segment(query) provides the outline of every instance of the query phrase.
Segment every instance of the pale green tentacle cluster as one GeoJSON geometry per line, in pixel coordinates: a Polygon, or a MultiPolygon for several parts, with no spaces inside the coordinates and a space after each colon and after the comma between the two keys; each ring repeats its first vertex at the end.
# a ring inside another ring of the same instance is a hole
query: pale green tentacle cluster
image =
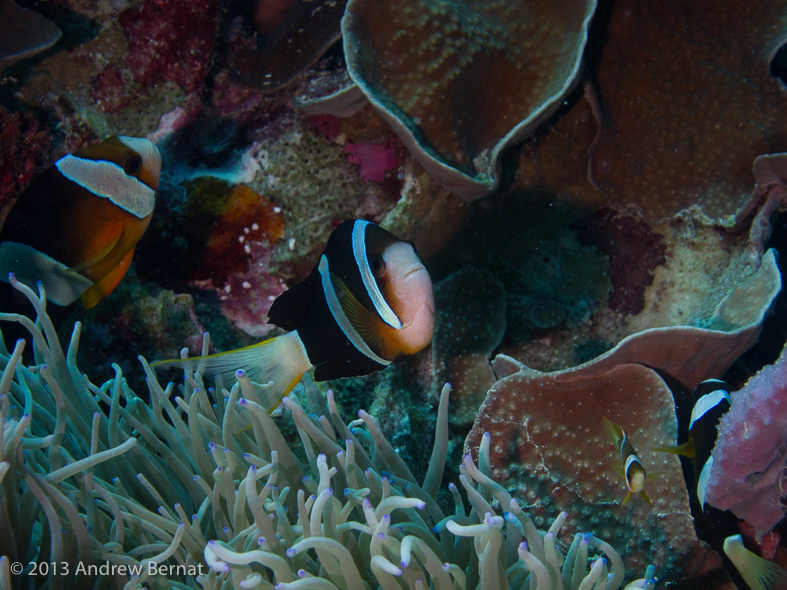
{"type": "MultiPolygon", "coordinates": [[[[489,437],[485,437],[476,463],[468,455],[461,466],[460,487],[450,485],[454,512],[446,515],[436,501],[448,448],[447,417],[449,386],[441,394],[434,451],[422,486],[387,441],[375,419],[361,410],[357,420],[345,424],[329,391],[326,397],[311,384],[301,393],[309,413],[294,399],[285,398],[282,418],[271,417],[259,403],[259,387],[241,373],[231,390],[206,388],[199,373],[185,377],[183,386],[162,388],[143,359],[151,397],[144,401],[127,387],[117,366],[114,378],[97,387],[75,367],[80,325],[76,326],[65,355],[45,311],[45,296],[15,284],[32,302],[39,317],[35,323],[21,316],[0,314],[0,319],[21,322],[32,334],[36,363],[25,367],[21,342],[10,352],[0,347],[0,529],[11,533],[0,538],[0,590],[10,590],[25,576],[34,588],[104,587],[206,588],[423,589],[619,589],[623,583],[624,564],[612,547],[588,534],[576,534],[564,557],[559,535],[566,514],[559,515],[548,532],[540,533],[520,505],[490,477],[488,463],[489,437]],[[277,425],[277,420],[294,420],[302,450],[296,455],[277,425]],[[52,564],[45,578],[29,564],[52,564]],[[251,429],[241,430],[241,416],[251,415],[251,429]],[[24,563],[25,572],[19,577],[10,565],[24,563]]],[[[651,587],[656,583],[652,571],[626,588],[651,587]]]]}

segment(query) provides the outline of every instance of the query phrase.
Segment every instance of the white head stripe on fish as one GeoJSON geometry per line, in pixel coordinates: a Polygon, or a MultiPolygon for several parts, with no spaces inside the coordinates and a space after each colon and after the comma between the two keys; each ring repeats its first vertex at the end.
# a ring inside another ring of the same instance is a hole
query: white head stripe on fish
{"type": "Polygon", "coordinates": [[[340,304],[332,282],[330,278],[330,272],[327,257],[323,254],[320,259],[318,268],[327,303],[330,311],[343,333],[354,346],[360,352],[372,360],[382,365],[388,366],[392,361],[381,358],[371,350],[351,324],[340,304]]]}
{"type": "Polygon", "coordinates": [[[641,463],[641,462],[637,456],[631,453],[626,459],[625,463],[624,472],[626,480],[627,487],[633,492],[638,492],[642,489],[635,489],[632,485],[631,476],[629,471],[633,464],[638,464],[644,472],[644,468],[641,463]]]}
{"type": "Polygon", "coordinates": [[[114,204],[141,219],[151,214],[155,201],[155,191],[151,188],[136,178],[127,174],[119,165],[109,161],[85,159],[72,155],[67,155],[56,162],[55,165],[63,176],[99,197],[107,198],[114,204]]]}
{"type": "Polygon", "coordinates": [[[352,239],[352,247],[356,263],[360,271],[363,283],[373,303],[378,314],[383,320],[387,324],[395,329],[401,329],[402,325],[399,319],[388,304],[380,291],[369,264],[366,248],[365,237],[365,232],[369,222],[361,220],[356,220],[353,226],[352,239]]]}
{"type": "Polygon", "coordinates": [[[731,398],[728,392],[722,389],[719,389],[702,396],[696,403],[692,411],[689,429],[690,431],[693,427],[695,422],[701,418],[709,411],[718,406],[722,399],[726,399],[731,406],[731,398]]]}

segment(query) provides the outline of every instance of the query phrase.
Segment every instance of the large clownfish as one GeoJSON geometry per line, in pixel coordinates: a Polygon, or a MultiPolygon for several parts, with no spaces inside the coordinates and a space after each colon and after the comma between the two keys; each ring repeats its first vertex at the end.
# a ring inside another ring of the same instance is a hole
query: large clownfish
{"type": "Polygon", "coordinates": [[[113,137],[60,159],[32,181],[11,210],[0,233],[0,279],[7,281],[11,272],[23,283],[33,287],[39,279],[45,287],[47,298],[58,305],[68,305],[81,297],[85,307],[90,308],[109,295],[126,273],[137,243],[147,228],[152,215],[161,167],[160,153],[153,143],[143,138],[113,137]]]}
{"type": "Polygon", "coordinates": [[[416,353],[430,344],[435,326],[433,290],[429,273],[419,259],[414,245],[367,221],[351,220],[342,223],[332,233],[316,267],[307,278],[280,295],[271,306],[268,316],[270,322],[290,332],[283,335],[240,349],[208,356],[155,362],[152,367],[177,366],[192,370],[198,366],[207,375],[220,375],[226,384],[232,381],[237,369],[243,369],[252,381],[270,385],[262,390],[265,408],[272,411],[310,368],[314,368],[314,380],[321,381],[369,374],[384,368],[400,357],[416,353]]]}

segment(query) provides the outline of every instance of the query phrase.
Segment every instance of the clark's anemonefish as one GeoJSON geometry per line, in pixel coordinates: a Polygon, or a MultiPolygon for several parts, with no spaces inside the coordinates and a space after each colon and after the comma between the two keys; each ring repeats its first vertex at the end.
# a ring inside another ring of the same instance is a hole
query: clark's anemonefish
{"type": "Polygon", "coordinates": [[[32,182],[11,209],[0,233],[0,279],[6,282],[11,272],[19,281],[33,288],[38,280],[42,282],[49,300],[59,305],[69,305],[80,297],[86,308],[93,307],[113,290],[127,272],[136,245],[148,226],[153,211],[161,167],[160,153],[153,143],[143,138],[111,137],[98,144],[61,158],[32,182]]]}
{"type": "Polygon", "coordinates": [[[361,220],[349,220],[339,225],[331,235],[317,266],[307,278],[280,295],[274,302],[268,314],[270,322],[286,330],[287,334],[240,349],[203,357],[155,362],[152,367],[178,366],[188,370],[199,368],[207,375],[220,375],[227,384],[233,379],[237,369],[243,369],[252,381],[270,385],[262,390],[263,403],[268,410],[273,410],[308,370],[314,367],[314,380],[321,381],[369,374],[384,368],[400,357],[414,354],[430,344],[435,324],[432,283],[428,272],[419,259],[413,244],[402,240],[373,223],[361,220]]]}
{"type": "Polygon", "coordinates": [[[627,435],[620,424],[610,421],[606,417],[602,417],[603,424],[608,435],[618,451],[621,467],[619,474],[624,478],[628,492],[621,506],[625,505],[633,494],[638,493],[648,504],[652,503],[644,489],[647,475],[643,465],[627,435]]]}

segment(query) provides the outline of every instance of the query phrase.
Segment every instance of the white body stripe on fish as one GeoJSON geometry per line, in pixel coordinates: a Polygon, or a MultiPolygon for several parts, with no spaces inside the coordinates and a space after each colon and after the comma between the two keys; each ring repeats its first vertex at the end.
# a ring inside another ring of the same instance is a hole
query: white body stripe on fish
{"type": "Polygon", "coordinates": [[[369,264],[366,248],[365,237],[366,228],[370,223],[362,220],[356,220],[353,226],[352,237],[352,247],[355,260],[360,272],[363,283],[379,316],[390,326],[397,330],[403,328],[400,320],[390,307],[380,291],[369,264]]]}
{"type": "Polygon", "coordinates": [[[323,254],[321,257],[318,268],[327,303],[330,311],[341,330],[344,334],[357,350],[372,360],[382,365],[386,366],[393,362],[382,358],[373,352],[351,324],[340,304],[332,282],[330,278],[330,272],[327,257],[323,254]]]}
{"type": "Polygon", "coordinates": [[[712,472],[713,462],[713,456],[711,455],[703,466],[698,478],[697,479],[697,493],[702,512],[704,512],[705,496],[706,496],[707,486],[712,472]]]}
{"type": "Polygon", "coordinates": [[[155,201],[155,191],[144,183],[126,173],[120,166],[112,162],[82,158],[70,154],[57,161],[55,165],[63,176],[99,197],[106,198],[119,207],[141,219],[145,218],[152,213],[155,201]]]}
{"type": "Polygon", "coordinates": [[[725,398],[731,406],[731,398],[728,391],[720,388],[702,396],[696,403],[692,411],[689,428],[689,432],[693,427],[695,422],[701,418],[709,411],[718,406],[719,402],[725,398]]]}

